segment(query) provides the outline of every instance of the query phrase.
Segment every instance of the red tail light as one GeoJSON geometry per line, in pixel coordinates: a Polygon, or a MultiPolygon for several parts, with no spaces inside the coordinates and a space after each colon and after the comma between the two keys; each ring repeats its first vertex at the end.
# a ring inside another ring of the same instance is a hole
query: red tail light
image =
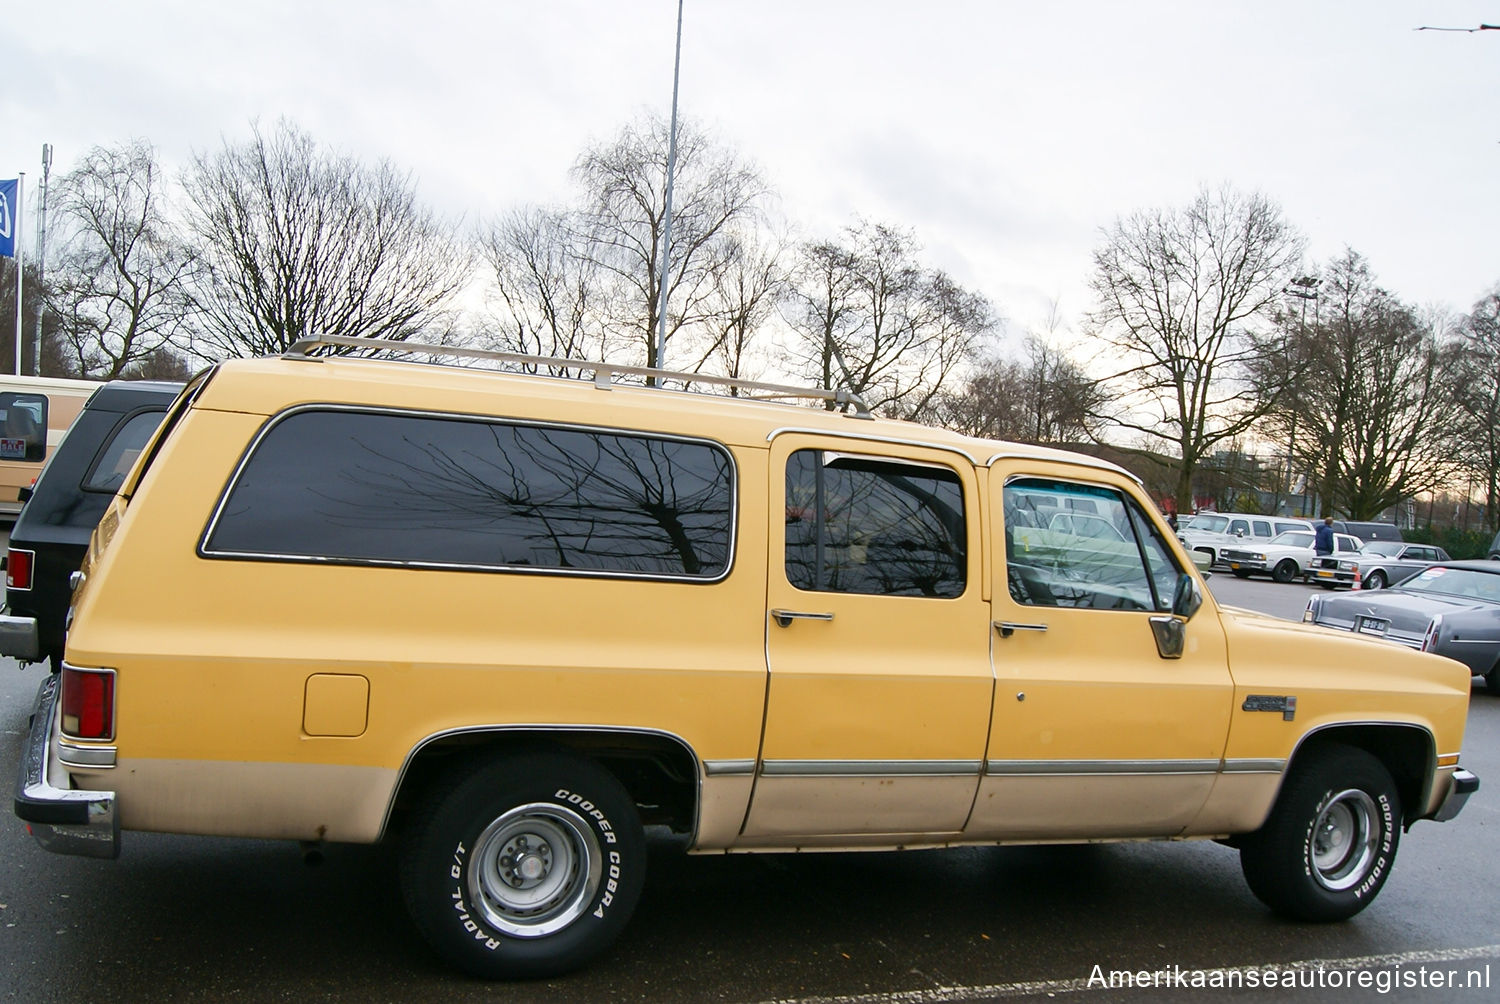
{"type": "Polygon", "coordinates": [[[29,550],[11,548],[8,552],[6,563],[6,583],[8,588],[23,590],[29,590],[32,586],[32,576],[35,554],[29,550]]]}
{"type": "Polygon", "coordinates": [[[114,704],[115,674],[113,670],[82,670],[64,664],[61,674],[61,694],[62,732],[71,738],[108,740],[114,737],[114,704]]]}

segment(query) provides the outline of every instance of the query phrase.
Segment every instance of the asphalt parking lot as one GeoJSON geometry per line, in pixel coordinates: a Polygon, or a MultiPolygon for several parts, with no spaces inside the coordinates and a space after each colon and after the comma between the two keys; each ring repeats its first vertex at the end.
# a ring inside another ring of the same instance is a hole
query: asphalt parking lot
{"type": "MultiPolygon", "coordinates": [[[[1500,985],[1500,925],[1492,905],[1500,861],[1488,839],[1500,820],[1489,786],[1450,824],[1419,823],[1404,839],[1390,882],[1372,907],[1345,924],[1305,925],[1276,919],[1245,888],[1233,850],[1207,842],[984,848],[892,853],[688,857],[666,836],[654,839],[646,895],[620,944],[600,965],[565,979],[496,987],[452,975],[424,946],[402,911],[388,847],[329,847],[319,867],[305,865],[296,844],[129,833],[118,862],[48,855],[8,813],[0,821],[0,999],[26,1001],[244,1000],[777,1002],[860,1004],[1070,998],[1089,1003],[1158,999],[1164,986],[1139,991],[1111,985],[1111,974],[1237,973],[1244,989],[1222,993],[1254,1000],[1494,1000],[1494,990],[1431,985],[1477,972],[1490,988],[1500,985]],[[1425,979],[1391,996],[1379,993],[1380,981],[1402,988],[1401,979],[1425,979]],[[1350,991],[1363,972],[1371,985],[1350,991]]],[[[0,769],[13,772],[32,696],[44,670],[0,662],[0,769]]],[[[1220,602],[1296,619],[1313,588],[1215,576],[1209,585],[1220,602]]],[[[1475,689],[1463,762],[1483,778],[1500,780],[1500,698],[1475,689]]],[[[1190,988],[1172,996],[1204,999],[1190,988]]]]}

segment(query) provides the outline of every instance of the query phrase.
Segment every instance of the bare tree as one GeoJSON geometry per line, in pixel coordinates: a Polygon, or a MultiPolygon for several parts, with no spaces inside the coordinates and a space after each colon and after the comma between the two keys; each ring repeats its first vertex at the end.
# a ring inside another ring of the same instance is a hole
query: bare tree
{"type": "Polygon", "coordinates": [[[763,236],[756,228],[746,233],[732,233],[726,238],[721,266],[712,274],[712,290],[704,323],[708,341],[699,359],[692,367],[694,373],[707,368],[726,376],[755,379],[766,360],[768,346],[762,345],[764,325],[775,315],[789,288],[790,280],[785,264],[789,254],[786,240],[778,235],[763,236]]]}
{"type": "Polygon", "coordinates": [[[444,323],[443,311],[468,277],[469,259],[449,225],[417,202],[412,181],[385,159],[373,165],[326,150],[294,125],[282,120],[268,136],[256,125],[249,141],[195,157],[185,179],[189,243],[196,265],[189,289],[196,327],[193,351],[207,358],[282,352],[300,338],[321,334],[404,339],[444,323]]]}
{"type": "Polygon", "coordinates": [[[940,413],[944,424],[966,434],[1035,443],[1073,443],[1096,438],[1097,414],[1103,402],[1103,389],[1085,374],[1081,367],[1040,335],[1027,335],[1020,361],[991,356],[978,364],[958,392],[943,395],[940,413]]]}
{"type": "Polygon", "coordinates": [[[1461,459],[1484,488],[1487,526],[1491,531],[1500,530],[1500,286],[1496,291],[1477,302],[1458,330],[1456,339],[1445,348],[1448,397],[1460,436],[1461,459]]]}
{"type": "Polygon", "coordinates": [[[1118,356],[1119,368],[1109,379],[1121,403],[1111,422],[1176,451],[1181,463],[1176,494],[1179,512],[1191,509],[1194,471],[1216,445],[1238,439],[1258,417],[1260,400],[1244,377],[1255,350],[1247,328],[1261,320],[1280,293],[1286,272],[1299,259],[1303,243],[1276,205],[1261,195],[1243,195],[1226,188],[1214,193],[1203,191],[1186,208],[1140,212],[1112,224],[1094,255],[1095,273],[1090,283],[1098,302],[1092,317],[1101,338],[1118,356]]]}
{"type": "Polygon", "coordinates": [[[981,337],[995,326],[994,310],[982,295],[962,288],[939,270],[924,268],[918,259],[919,246],[911,232],[863,221],[846,229],[844,242],[818,242],[804,246],[792,293],[789,321],[801,340],[801,367],[823,388],[847,387],[864,398],[871,407],[896,417],[918,420],[935,416],[939,395],[947,379],[972,359],[981,337]]]}
{"type": "Polygon", "coordinates": [[[139,140],[113,147],[95,147],[86,153],[77,167],[59,180],[55,196],[58,231],[63,237],[56,264],[48,274],[50,311],[57,319],[58,338],[72,368],[81,376],[109,379],[130,373],[150,359],[161,359],[183,335],[184,317],[182,294],[190,259],[170,229],[162,176],[150,143],[139,140]]]}
{"type": "Polygon", "coordinates": [[[1364,257],[1348,249],[1325,269],[1320,298],[1320,317],[1307,358],[1302,397],[1306,435],[1300,446],[1303,457],[1320,473],[1318,487],[1325,507],[1359,520],[1373,518],[1386,508],[1435,485],[1450,465],[1451,451],[1437,405],[1440,387],[1435,326],[1377,284],[1364,257]]]}
{"type": "Polygon", "coordinates": [[[510,351],[574,359],[603,359],[606,355],[602,312],[602,280],[599,268],[582,249],[565,211],[530,208],[513,211],[492,224],[479,238],[480,252],[492,269],[499,328],[491,341],[496,347],[510,351]]]}
{"type": "MultiPolygon", "coordinates": [[[[572,171],[585,194],[583,208],[573,218],[583,255],[611,281],[606,303],[611,331],[633,346],[649,366],[658,366],[657,343],[662,264],[660,258],[665,217],[665,185],[669,126],[657,116],[626,127],[614,141],[585,151],[572,171]]],[[[713,314],[716,281],[731,253],[730,235],[737,225],[754,223],[771,194],[757,170],[690,123],[679,125],[667,289],[666,343],[713,314]]]]}

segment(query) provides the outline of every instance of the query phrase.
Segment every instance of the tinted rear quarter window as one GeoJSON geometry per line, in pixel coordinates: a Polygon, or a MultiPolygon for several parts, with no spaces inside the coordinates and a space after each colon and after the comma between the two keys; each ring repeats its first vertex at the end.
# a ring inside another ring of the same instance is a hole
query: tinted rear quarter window
{"type": "Polygon", "coordinates": [[[114,493],[123,483],[126,475],[137,459],[164,416],[164,411],[148,411],[134,414],[122,425],[117,427],[83,484],[85,490],[114,493]]]}
{"type": "Polygon", "coordinates": [[[573,428],[358,410],[312,409],[289,414],[269,426],[238,473],[206,535],[205,555],[384,563],[713,580],[727,573],[732,552],[733,466],[726,449],[707,442],[573,428]]]}

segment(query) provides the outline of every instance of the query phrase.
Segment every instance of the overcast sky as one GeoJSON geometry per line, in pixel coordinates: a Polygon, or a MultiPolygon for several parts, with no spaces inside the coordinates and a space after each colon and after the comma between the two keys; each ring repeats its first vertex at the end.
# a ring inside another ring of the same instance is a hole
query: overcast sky
{"type": "MultiPolygon", "coordinates": [[[[1043,326],[1051,301],[1075,330],[1089,306],[1087,281],[1100,228],[1139,209],[1184,205],[1204,186],[1230,185],[1270,196],[1309,238],[1310,266],[1352,247],[1366,255],[1381,283],[1408,301],[1464,312],[1500,278],[1500,31],[1449,33],[1414,28],[1500,23],[1500,1],[1288,0],[1052,0],[685,0],[680,109],[761,168],[804,236],[828,237],[859,215],[913,229],[931,262],[992,299],[1014,333],[1043,326]]],[[[254,4],[71,0],[64,4],[10,3],[0,26],[0,178],[25,171],[31,204],[43,141],[55,146],[54,175],[65,172],[89,146],[147,138],[172,169],[196,152],[248,137],[250,121],[290,118],[324,143],[371,158],[387,157],[412,171],[425,202],[475,221],[516,205],[567,200],[570,165],[585,146],[612,138],[632,117],[670,111],[676,0],[432,0],[419,4],[361,0],[267,0],[254,4]]],[[[26,246],[34,246],[34,216],[26,216],[26,246]]]]}

